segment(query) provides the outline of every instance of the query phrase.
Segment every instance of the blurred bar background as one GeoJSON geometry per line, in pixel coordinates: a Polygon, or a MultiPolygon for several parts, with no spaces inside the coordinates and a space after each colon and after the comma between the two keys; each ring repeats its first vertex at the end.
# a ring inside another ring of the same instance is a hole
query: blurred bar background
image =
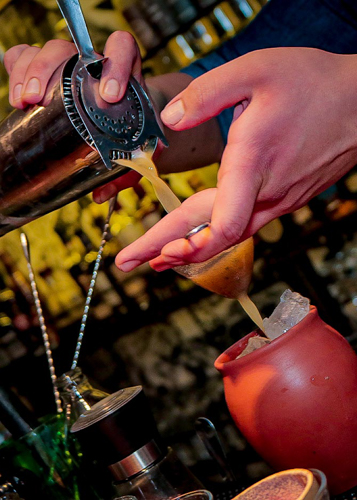
{"type": "MultiPolygon", "coordinates": [[[[225,405],[221,378],[212,365],[220,353],[254,327],[237,302],[211,294],[173,272],[155,273],[146,265],[128,274],[121,273],[115,266],[114,259],[119,250],[137,238],[164,215],[149,183],[143,180],[138,187],[121,192],[111,223],[111,239],[106,245],[92,304],[79,365],[94,385],[106,392],[113,392],[123,387],[141,384],[150,400],[161,433],[198,476],[209,475],[213,481],[218,472],[196,435],[194,428],[195,419],[203,415],[213,420],[220,433],[237,477],[249,483],[269,473],[269,468],[248,445],[233,425],[225,405]]],[[[353,347],[357,344],[357,235],[355,231],[357,215],[357,173],[353,170],[337,184],[297,212],[274,221],[255,236],[256,253],[251,295],[264,317],[270,314],[285,289],[290,288],[308,297],[318,308],[321,317],[347,337],[353,347]]],[[[177,70],[210,51],[245,27],[263,7],[264,1],[252,0],[151,0],[82,0],[82,6],[96,50],[101,51],[109,34],[116,29],[129,30],[138,41],[144,61],[144,75],[154,75],[177,70]]],[[[31,245],[31,256],[54,356],[57,375],[69,370],[79,329],[86,294],[107,211],[107,205],[97,205],[87,196],[78,201],[27,225],[25,230],[31,245]]],[[[33,301],[18,230],[0,238],[0,381],[5,390],[16,396],[34,418],[38,419],[54,411],[51,385],[41,333],[33,301]]],[[[54,0],[0,0],[0,58],[13,45],[23,43],[42,45],[52,37],[69,39],[68,32],[54,0]]],[[[191,172],[165,177],[176,195],[183,200],[195,192],[215,185],[218,164],[191,172]]],[[[0,64],[0,119],[9,114],[7,73],[0,64]]],[[[11,433],[2,424],[0,438],[6,441],[11,433]]]]}

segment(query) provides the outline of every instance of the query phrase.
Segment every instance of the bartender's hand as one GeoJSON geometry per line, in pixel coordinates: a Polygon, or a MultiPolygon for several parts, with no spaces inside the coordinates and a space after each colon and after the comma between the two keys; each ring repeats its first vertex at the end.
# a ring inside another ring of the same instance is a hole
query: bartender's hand
{"type": "Polygon", "coordinates": [[[224,151],[220,168],[217,189],[203,191],[191,197],[179,208],[167,216],[142,237],[119,253],[116,263],[122,270],[127,271],[150,259],[152,267],[159,270],[192,262],[203,261],[253,234],[267,223],[277,217],[302,207],[313,197],[333,184],[353,167],[357,162],[357,56],[332,54],[320,50],[303,48],[278,48],[253,52],[213,70],[195,80],[169,103],[160,116],[166,126],[177,131],[191,128],[216,115],[225,108],[235,106],[234,118],[229,131],[228,143],[224,151]],[[184,234],[197,225],[211,220],[211,227],[195,235],[188,241],[183,238],[184,234]]]}
{"type": "MultiPolygon", "coordinates": [[[[74,44],[63,40],[51,40],[42,48],[21,45],[11,48],[5,55],[4,62],[10,77],[10,103],[15,107],[22,109],[31,104],[47,105],[51,98],[53,86],[58,79],[64,63],[77,52],[74,44]]],[[[154,159],[160,172],[165,173],[180,171],[207,165],[219,161],[223,150],[223,143],[216,120],[214,119],[195,129],[177,133],[169,129],[164,130],[171,147],[165,149],[159,141],[155,152],[154,159]],[[211,138],[207,144],[207,135],[211,138]]],[[[139,49],[131,34],[119,30],[109,36],[104,49],[104,55],[108,58],[104,65],[99,90],[103,99],[113,103],[119,101],[124,94],[131,73],[145,88],[145,83],[141,73],[141,62],[139,49]]],[[[183,73],[171,73],[151,78],[146,82],[153,102],[158,110],[162,109],[168,102],[188,85],[193,78],[183,73]]],[[[97,189],[93,193],[94,200],[99,203],[104,202],[121,190],[134,185],[141,178],[135,171],[130,172],[97,189]]]]}
{"type": "MultiPolygon", "coordinates": [[[[53,86],[57,82],[64,63],[77,52],[75,45],[64,40],[51,40],[45,44],[43,48],[36,47],[23,44],[12,47],[5,53],[4,64],[9,76],[9,100],[11,105],[16,108],[23,109],[32,104],[46,105],[51,101],[53,86]]],[[[108,59],[103,66],[103,70],[99,90],[102,98],[111,103],[119,101],[124,95],[131,73],[144,86],[144,82],[141,72],[141,58],[139,49],[131,34],[123,31],[117,31],[108,38],[104,50],[104,54],[108,59]]],[[[141,178],[136,172],[132,171],[109,184],[94,191],[94,196],[99,200],[108,198],[107,194],[112,196],[117,192],[136,183],[141,178]]]]}
{"type": "MultiPolygon", "coordinates": [[[[16,108],[22,109],[31,104],[43,104],[43,100],[47,98],[53,78],[56,73],[70,57],[77,53],[75,45],[64,40],[50,40],[41,48],[24,44],[12,47],[5,53],[4,64],[9,76],[9,100],[11,105],[16,108]]],[[[104,55],[110,58],[104,64],[99,90],[102,98],[108,102],[117,102],[124,95],[131,73],[143,86],[144,82],[141,72],[141,58],[138,46],[131,34],[123,31],[117,31],[109,36],[104,49],[104,55]]]]}

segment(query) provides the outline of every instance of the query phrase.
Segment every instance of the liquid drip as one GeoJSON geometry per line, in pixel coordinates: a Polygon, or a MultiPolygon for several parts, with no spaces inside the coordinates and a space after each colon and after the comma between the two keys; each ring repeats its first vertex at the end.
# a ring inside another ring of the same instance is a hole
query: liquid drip
{"type": "Polygon", "coordinates": [[[264,332],[263,321],[260,313],[253,301],[251,300],[247,294],[238,297],[237,299],[245,312],[258,327],[262,331],[264,332]]]}
{"type": "Polygon", "coordinates": [[[152,184],[158,199],[167,213],[168,213],[179,207],[182,204],[169,187],[159,176],[155,165],[151,159],[151,154],[142,152],[141,155],[136,157],[134,161],[121,159],[114,162],[116,163],[131,168],[147,179],[152,184]]]}
{"type": "MultiPolygon", "coordinates": [[[[263,322],[260,314],[256,306],[247,295],[252,273],[254,249],[253,239],[250,238],[242,242],[202,263],[191,264],[174,268],[178,273],[183,275],[205,289],[226,297],[238,300],[244,310],[254,323],[263,331],[263,322]]],[[[181,203],[165,182],[159,176],[150,154],[144,152],[132,160],[116,160],[115,163],[131,168],[147,179],[152,185],[161,204],[168,213],[179,207],[181,203]]]]}

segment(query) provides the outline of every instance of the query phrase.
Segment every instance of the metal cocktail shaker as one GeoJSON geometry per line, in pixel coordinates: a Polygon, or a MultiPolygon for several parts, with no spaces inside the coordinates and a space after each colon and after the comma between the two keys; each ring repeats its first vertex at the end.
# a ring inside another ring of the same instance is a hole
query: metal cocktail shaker
{"type": "Polygon", "coordinates": [[[64,106],[60,82],[53,89],[53,98],[48,106],[33,106],[25,111],[15,109],[0,125],[0,236],[62,206],[66,205],[126,172],[127,168],[114,164],[112,170],[108,170],[100,159],[99,154],[88,145],[73,125],[64,106]]]}
{"type": "Polygon", "coordinates": [[[166,140],[159,125],[152,105],[146,92],[134,78],[130,78],[126,92],[118,103],[109,104],[99,97],[99,80],[105,59],[95,53],[78,0],[57,0],[78,50],[78,55],[70,59],[65,65],[59,82],[54,88],[52,99],[48,107],[34,106],[26,111],[14,110],[0,125],[0,236],[68,203],[73,201],[126,172],[127,168],[112,162],[117,159],[131,159],[141,149],[153,154],[159,138],[167,145],[166,140]]]}

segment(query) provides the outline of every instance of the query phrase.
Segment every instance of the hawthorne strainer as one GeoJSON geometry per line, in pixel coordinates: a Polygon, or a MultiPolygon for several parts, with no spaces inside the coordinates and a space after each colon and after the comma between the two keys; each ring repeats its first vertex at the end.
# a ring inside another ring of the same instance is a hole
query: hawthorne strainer
{"type": "Polygon", "coordinates": [[[112,104],[105,101],[99,96],[99,81],[102,71],[102,66],[106,59],[95,52],[92,43],[80,5],[79,0],[57,0],[58,5],[67,24],[79,54],[69,61],[63,71],[62,89],[64,106],[73,125],[87,143],[98,152],[107,168],[112,169],[111,160],[122,159],[130,159],[138,149],[154,152],[159,138],[167,146],[165,137],[156,119],[154,109],[146,92],[135,79],[131,77],[124,97],[117,103],[112,104]]]}

